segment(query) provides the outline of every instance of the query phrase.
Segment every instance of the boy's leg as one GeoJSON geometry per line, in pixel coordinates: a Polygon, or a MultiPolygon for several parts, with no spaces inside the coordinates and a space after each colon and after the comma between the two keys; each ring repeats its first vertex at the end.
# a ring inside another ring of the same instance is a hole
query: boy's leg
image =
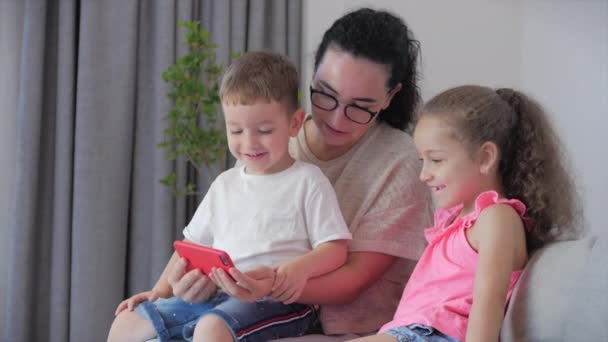
{"type": "Polygon", "coordinates": [[[219,342],[233,342],[233,335],[231,331],[222,318],[216,315],[209,314],[202,317],[196,325],[194,332],[193,339],[194,342],[210,341],[219,342]]]}
{"type": "Polygon", "coordinates": [[[252,303],[242,302],[235,298],[229,296],[225,301],[205,313],[197,325],[194,341],[208,341],[210,336],[218,331],[223,337],[226,331],[230,332],[232,339],[240,341],[265,341],[285,337],[302,336],[314,325],[318,318],[316,310],[312,306],[300,304],[292,304],[288,305],[269,299],[260,300],[252,303]],[[214,316],[222,321],[226,330],[222,329],[212,332],[208,329],[218,329],[218,320],[207,318],[209,316],[214,316]]]}
{"type": "Polygon", "coordinates": [[[215,297],[210,298],[208,302],[198,303],[188,303],[176,297],[165,299],[159,299],[153,302],[147,301],[142,302],[135,308],[134,312],[128,312],[124,319],[116,319],[111,330],[110,336],[116,338],[110,341],[144,341],[156,337],[161,341],[168,341],[175,338],[182,339],[184,326],[195,324],[204,313],[212,308],[218,303],[215,297]],[[134,331],[142,326],[141,330],[134,331]],[[132,326],[129,324],[137,324],[132,326]]]}
{"type": "Polygon", "coordinates": [[[140,315],[133,311],[124,311],[117,316],[116,316],[112,324],[108,337],[108,342],[123,342],[145,341],[154,338],[156,334],[151,322],[145,319],[140,315]]]}

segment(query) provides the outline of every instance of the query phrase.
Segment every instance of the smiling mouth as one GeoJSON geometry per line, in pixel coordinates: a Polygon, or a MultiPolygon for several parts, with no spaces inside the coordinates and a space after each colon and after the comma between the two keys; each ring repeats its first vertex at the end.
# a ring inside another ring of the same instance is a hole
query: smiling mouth
{"type": "Polygon", "coordinates": [[[247,158],[255,159],[259,158],[266,154],[265,152],[261,152],[259,153],[245,153],[245,156],[249,157],[247,158]]]}
{"type": "Polygon", "coordinates": [[[337,134],[346,134],[346,132],[340,131],[335,129],[329,125],[327,124],[325,124],[326,128],[331,132],[337,134]]]}

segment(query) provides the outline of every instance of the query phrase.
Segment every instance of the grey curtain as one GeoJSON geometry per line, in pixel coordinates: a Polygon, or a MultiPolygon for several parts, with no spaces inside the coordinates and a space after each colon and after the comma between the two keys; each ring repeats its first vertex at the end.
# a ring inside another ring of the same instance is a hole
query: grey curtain
{"type": "MultiPolygon", "coordinates": [[[[229,53],[265,48],[288,55],[298,66],[300,62],[300,1],[288,0],[229,1],[69,0],[25,0],[17,123],[17,173],[13,209],[8,229],[9,241],[6,262],[9,273],[2,276],[6,284],[3,306],[5,320],[0,333],[1,341],[105,341],[116,305],[127,295],[150,288],[159,276],[172,251],[171,244],[181,233],[200,198],[176,198],[157,181],[175,168],[181,181],[193,175],[181,162],[169,163],[157,145],[162,139],[163,119],[169,107],[161,74],[183,51],[182,30],[177,28],[178,21],[200,19],[220,46],[218,55],[221,62],[229,62],[229,53]]],[[[211,179],[202,172],[198,181],[204,190],[211,179]]]]}

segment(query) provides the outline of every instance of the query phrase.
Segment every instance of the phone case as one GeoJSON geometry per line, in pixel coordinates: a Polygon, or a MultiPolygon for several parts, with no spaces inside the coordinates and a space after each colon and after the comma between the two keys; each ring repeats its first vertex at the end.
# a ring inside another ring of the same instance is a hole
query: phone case
{"type": "Polygon", "coordinates": [[[228,254],[224,251],[180,240],[174,242],[174,247],[177,253],[188,261],[188,264],[186,270],[189,271],[193,269],[199,269],[206,275],[210,273],[213,267],[223,269],[227,274],[229,269],[234,267],[234,264],[228,254]]]}

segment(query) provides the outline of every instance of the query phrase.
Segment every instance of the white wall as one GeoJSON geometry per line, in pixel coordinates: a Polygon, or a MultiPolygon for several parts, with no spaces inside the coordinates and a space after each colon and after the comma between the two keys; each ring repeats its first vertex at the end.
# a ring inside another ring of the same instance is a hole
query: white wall
{"type": "Polygon", "coordinates": [[[604,0],[567,1],[545,0],[528,1],[524,8],[524,35],[522,41],[522,87],[534,95],[554,115],[555,123],[573,162],[582,191],[584,208],[592,230],[607,234],[608,211],[605,207],[605,197],[608,191],[608,154],[605,150],[608,127],[608,1],[604,0]]]}
{"type": "Polygon", "coordinates": [[[438,0],[416,1],[384,0],[369,1],[357,0],[305,0],[304,5],[304,30],[303,51],[304,57],[303,84],[307,85],[311,79],[314,53],[323,33],[333,21],[348,10],[364,6],[388,10],[402,16],[422,45],[422,93],[424,100],[448,87],[460,84],[475,83],[491,86],[511,86],[528,91],[548,108],[570,154],[582,189],[586,216],[592,230],[599,232],[608,231],[603,224],[608,221],[608,210],[602,210],[602,195],[608,192],[608,160],[600,147],[608,124],[608,0],[470,0],[452,1],[438,0]]]}
{"type": "Polygon", "coordinates": [[[385,0],[366,1],[360,0],[305,0],[304,5],[304,25],[303,52],[305,68],[303,72],[303,79],[306,85],[311,80],[314,53],[324,31],[331,25],[333,21],[347,11],[364,6],[380,9],[385,9],[401,16],[421,43],[422,55],[422,73],[421,88],[423,97],[427,98],[448,87],[465,83],[481,83],[494,86],[519,84],[520,80],[521,57],[520,53],[522,22],[522,9],[521,0],[502,1],[498,0],[469,0],[453,1],[437,0],[415,1],[385,0]]]}
{"type": "MultiPolygon", "coordinates": [[[[17,74],[20,45],[22,3],[15,1],[0,1],[0,261],[6,260],[5,256],[8,246],[7,226],[8,226],[13,189],[12,185],[15,177],[15,123],[16,119],[18,80],[17,74]]],[[[0,262],[0,308],[4,308],[7,269],[5,262],[0,262]]],[[[0,309],[0,331],[4,330],[4,312],[0,309]]]]}

